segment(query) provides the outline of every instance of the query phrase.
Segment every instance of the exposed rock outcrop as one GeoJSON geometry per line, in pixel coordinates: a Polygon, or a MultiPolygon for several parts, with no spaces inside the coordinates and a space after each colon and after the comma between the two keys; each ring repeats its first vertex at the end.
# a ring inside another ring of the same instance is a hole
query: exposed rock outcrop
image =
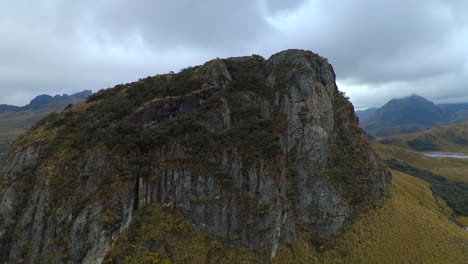
{"type": "Polygon", "coordinates": [[[0,206],[1,261],[38,263],[43,260],[58,263],[101,263],[116,239],[132,222],[132,215],[151,203],[160,203],[176,207],[187,221],[232,245],[251,250],[266,250],[271,258],[282,245],[295,243],[299,234],[304,232],[322,240],[340,230],[346,221],[362,213],[382,198],[390,181],[390,174],[371,150],[359,127],[351,105],[337,90],[332,66],[324,59],[310,51],[286,50],[266,60],[258,56],[213,60],[204,65],[173,74],[157,76],[97,93],[81,106],[66,110],[63,114],[45,119],[26,135],[16,142],[6,161],[1,177],[0,206]]]}

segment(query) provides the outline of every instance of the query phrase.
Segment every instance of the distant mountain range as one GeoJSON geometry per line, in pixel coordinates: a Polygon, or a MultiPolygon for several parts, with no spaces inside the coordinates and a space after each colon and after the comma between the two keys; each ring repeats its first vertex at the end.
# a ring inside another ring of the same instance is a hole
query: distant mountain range
{"type": "Polygon", "coordinates": [[[87,97],[92,94],[92,90],[86,90],[81,92],[70,95],[65,94],[52,96],[48,95],[40,95],[36,97],[28,104],[24,106],[17,106],[4,104],[0,104],[0,159],[7,150],[11,142],[21,133],[28,129],[45,116],[53,112],[57,112],[61,111],[69,105],[78,104],[86,100],[87,97]]]}
{"type": "Polygon", "coordinates": [[[468,120],[468,103],[448,104],[441,104],[437,105],[421,96],[413,95],[408,97],[397,99],[392,99],[382,107],[356,111],[356,115],[360,118],[360,126],[368,133],[377,137],[383,137],[405,133],[411,133],[435,126],[440,125],[454,123],[459,123],[468,120]]]}
{"type": "Polygon", "coordinates": [[[28,104],[24,106],[17,106],[4,104],[0,104],[0,113],[11,112],[18,112],[30,110],[36,110],[46,108],[66,105],[71,104],[75,104],[83,102],[88,96],[92,94],[92,90],[84,90],[84,91],[70,95],[65,94],[61,95],[50,96],[45,94],[37,96],[28,104]]]}
{"type": "Polygon", "coordinates": [[[371,108],[368,108],[364,110],[356,110],[355,112],[357,116],[360,120],[364,120],[370,117],[375,112],[380,108],[374,107],[371,108]]]}

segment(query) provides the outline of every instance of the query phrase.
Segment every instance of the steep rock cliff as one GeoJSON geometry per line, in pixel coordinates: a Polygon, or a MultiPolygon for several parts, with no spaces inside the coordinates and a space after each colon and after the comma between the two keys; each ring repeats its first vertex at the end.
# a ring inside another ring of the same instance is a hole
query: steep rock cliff
{"type": "MultiPolygon", "coordinates": [[[[371,208],[381,200],[390,181],[390,174],[371,150],[359,127],[351,103],[338,91],[332,66],[324,59],[310,51],[288,50],[276,54],[267,60],[257,56],[213,60],[201,66],[186,69],[177,74],[160,75],[99,92],[84,103],[44,119],[14,144],[2,169],[0,201],[0,261],[40,263],[99,263],[103,261],[115,242],[132,223],[133,216],[151,204],[163,204],[181,212],[183,220],[231,245],[252,251],[265,251],[271,259],[280,246],[295,243],[300,236],[313,240],[322,240],[342,229],[346,222],[371,208]]],[[[108,261],[121,262],[118,256],[108,261]]]]}

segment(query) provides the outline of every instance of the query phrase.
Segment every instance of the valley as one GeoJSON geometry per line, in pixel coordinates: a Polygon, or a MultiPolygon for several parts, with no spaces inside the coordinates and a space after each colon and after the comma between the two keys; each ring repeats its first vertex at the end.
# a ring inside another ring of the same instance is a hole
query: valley
{"type": "MultiPolygon", "coordinates": [[[[389,145],[390,140],[382,139],[381,141],[386,143],[373,142],[372,147],[387,163],[391,168],[402,171],[424,180],[430,184],[434,194],[444,199],[454,212],[449,215],[458,221],[460,225],[468,226],[466,219],[468,215],[468,158],[463,158],[445,157],[440,154],[429,156],[423,152],[419,152],[407,147],[389,145]]],[[[449,150],[445,147],[445,151],[449,150]]],[[[462,157],[467,155],[462,154],[462,157]]]]}
{"type": "Polygon", "coordinates": [[[454,211],[450,216],[463,226],[468,226],[467,218],[468,214],[468,125],[466,113],[467,104],[463,103],[457,104],[448,104],[436,105],[420,96],[413,96],[400,99],[394,99],[380,108],[373,108],[366,111],[357,111],[362,118],[361,127],[368,132],[376,136],[371,144],[373,149],[383,158],[392,169],[408,173],[429,183],[435,195],[443,198],[454,211]],[[401,128],[410,126],[416,129],[405,130],[401,128]],[[374,129],[380,126],[379,130],[374,129]]]}

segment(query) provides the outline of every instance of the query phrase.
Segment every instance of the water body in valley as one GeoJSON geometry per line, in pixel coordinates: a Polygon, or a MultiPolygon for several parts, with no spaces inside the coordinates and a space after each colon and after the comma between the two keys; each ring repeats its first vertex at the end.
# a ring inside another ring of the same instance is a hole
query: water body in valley
{"type": "Polygon", "coordinates": [[[429,153],[422,153],[423,155],[431,157],[441,157],[445,158],[446,157],[453,158],[468,159],[468,155],[460,153],[442,152],[433,152],[429,153]]]}

